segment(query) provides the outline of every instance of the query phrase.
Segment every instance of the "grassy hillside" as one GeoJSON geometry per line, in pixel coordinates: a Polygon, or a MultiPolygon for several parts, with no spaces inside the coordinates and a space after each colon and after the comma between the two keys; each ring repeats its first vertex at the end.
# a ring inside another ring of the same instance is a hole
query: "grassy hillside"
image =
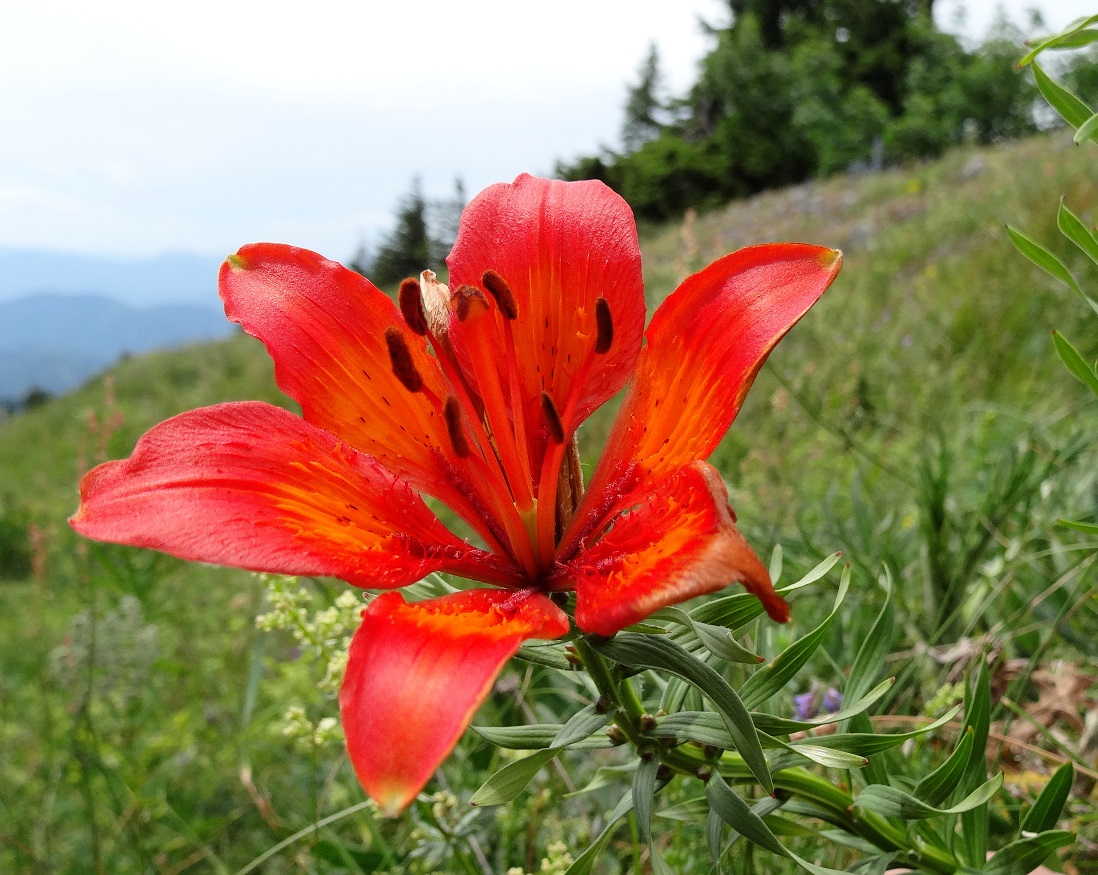
{"type": "MultiPolygon", "coordinates": [[[[820,679],[844,664],[881,596],[875,582],[884,569],[897,584],[901,615],[896,652],[908,649],[894,701],[916,711],[946,683],[947,670],[916,647],[955,639],[990,641],[1007,655],[1080,657],[1097,631],[1087,555],[1064,550],[1074,539],[1054,521],[1093,513],[1095,405],[1054,356],[1049,331],[1060,328],[1093,358],[1098,348],[1080,303],[1013,251],[1002,229],[1006,221],[1049,243],[1084,277],[1095,278],[1055,234],[1055,207],[1061,194],[1089,223],[1098,218],[1098,183],[1089,154],[1060,138],[954,152],[940,161],[858,178],[840,178],[765,195],[668,227],[643,229],[648,302],[652,308],[686,275],[736,247],[773,240],[799,240],[843,248],[844,272],[823,300],[778,348],[714,460],[729,481],[742,528],[764,556],[778,542],[795,569],[839,548],[855,566],[859,603],[827,646],[834,664],[814,667],[820,679]]],[[[253,398],[283,403],[259,342],[237,335],[228,341],[130,359],[78,391],[0,423],[0,513],[23,526],[0,527],[0,536],[30,547],[35,573],[0,573],[0,748],[0,871],[85,871],[80,862],[95,859],[109,871],[235,871],[267,847],[355,796],[337,754],[305,756],[279,733],[281,711],[315,680],[290,643],[256,636],[253,623],[262,589],[249,574],[184,564],[146,553],[79,543],[63,520],[75,509],[79,474],[101,459],[124,457],[144,430],[174,413],[219,401],[253,398]]],[[[610,411],[601,411],[581,436],[588,470],[606,433],[610,411]]],[[[528,841],[541,847],[570,828],[550,818],[529,827],[528,841]]],[[[333,871],[316,852],[262,871],[333,871]]],[[[810,598],[782,637],[810,627],[817,614],[810,598]]],[[[369,827],[354,840],[375,850],[395,833],[369,827]]],[[[516,835],[525,834],[524,809],[514,812],[516,835]]],[[[315,714],[335,713],[330,699],[316,705],[315,714]]],[[[318,588],[329,602],[340,586],[318,588]]]]}

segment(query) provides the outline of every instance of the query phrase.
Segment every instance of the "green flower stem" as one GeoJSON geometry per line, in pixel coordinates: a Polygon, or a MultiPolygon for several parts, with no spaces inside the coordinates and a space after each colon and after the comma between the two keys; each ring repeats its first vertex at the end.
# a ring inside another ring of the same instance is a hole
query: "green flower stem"
{"type": "MultiPolygon", "coordinates": [[[[904,851],[908,857],[900,863],[914,863],[924,868],[949,875],[957,870],[958,862],[945,851],[929,846],[914,847],[905,830],[892,824],[885,818],[873,812],[854,808],[852,796],[825,779],[803,768],[793,767],[773,773],[775,788],[797,796],[833,813],[849,832],[862,838],[885,851],[904,851]]],[[[725,751],[721,757],[720,772],[734,782],[755,783],[755,779],[739,754],[725,751]]]]}
{"type": "MultiPolygon", "coordinates": [[[[629,742],[640,752],[652,751],[663,764],[682,775],[696,777],[706,768],[715,768],[732,782],[755,784],[756,780],[740,754],[726,751],[715,761],[705,756],[700,748],[684,745],[669,749],[645,735],[640,724],[646,709],[628,680],[618,677],[611,662],[596,652],[584,637],[573,641],[576,653],[582,661],[600,694],[608,700],[615,711],[616,723],[629,742]]],[[[947,851],[924,845],[913,847],[906,831],[876,813],[854,808],[852,795],[804,768],[794,767],[780,770],[773,775],[775,788],[810,802],[829,812],[846,831],[862,838],[885,851],[898,851],[906,854],[906,859],[898,861],[947,875],[957,872],[958,863],[947,851]]]]}

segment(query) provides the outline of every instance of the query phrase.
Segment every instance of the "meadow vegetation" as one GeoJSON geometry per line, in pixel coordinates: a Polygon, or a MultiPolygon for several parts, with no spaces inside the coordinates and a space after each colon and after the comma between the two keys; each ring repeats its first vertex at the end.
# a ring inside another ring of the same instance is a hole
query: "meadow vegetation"
{"type": "MultiPolygon", "coordinates": [[[[988,755],[1006,782],[989,804],[989,848],[1001,848],[1058,765],[1074,762],[1078,782],[1061,820],[1080,837],[1060,858],[1074,872],[1097,872],[1098,829],[1092,797],[1098,747],[1094,538],[1058,524],[1061,517],[1094,521],[1098,505],[1094,443],[1098,414],[1093,396],[1062,367],[1052,348],[1051,329],[1060,329],[1091,360],[1098,352],[1078,299],[1016,253],[1003,230],[1007,220],[1043,240],[1093,289],[1096,268],[1055,232],[1057,198],[1070,191],[1072,209],[1093,227],[1098,196],[1092,157],[1062,134],[991,147],[961,147],[932,162],[802,184],[641,232],[650,309],[688,274],[741,245],[799,239],[843,249],[844,273],[767,363],[731,432],[712,459],[727,480],[741,529],[763,557],[777,550],[786,585],[838,550],[850,568],[850,590],[808,663],[768,701],[769,713],[790,718],[796,694],[844,686],[890,592],[895,621],[871,680],[899,679],[871,711],[874,729],[915,730],[960,702],[986,665],[991,707],[988,755]]],[[[507,806],[470,808],[467,801],[490,774],[517,756],[470,732],[405,819],[388,822],[366,803],[341,750],[331,683],[320,686],[360,605],[337,580],[266,581],[244,572],[187,564],[153,553],[80,541],[67,527],[81,473],[103,459],[125,457],[144,430],[175,413],[223,400],[262,399],[285,405],[259,342],[238,334],[227,341],[130,359],[76,391],[0,423],[0,872],[118,872],[267,872],[564,872],[600,832],[622,791],[617,751],[564,753],[507,806]]],[[[592,700],[591,688],[532,663],[515,661],[475,722],[490,727],[562,722],[592,700]]],[[[650,830],[671,872],[711,872],[704,824],[694,823],[700,782],[682,781],[662,795],[650,830]]],[[[769,659],[824,622],[835,598],[839,567],[795,598],[790,625],[748,624],[738,638],[769,659]]],[[[962,716],[871,761],[904,788],[942,762],[961,738],[962,716]]],[[[801,857],[841,869],[866,850],[792,818],[795,807],[766,820],[801,857]]],[[[638,816],[630,815],[589,871],[643,873],[652,865],[638,816]]],[[[794,871],[794,865],[742,841],[724,858],[725,872],[794,871]]],[[[612,415],[604,408],[580,434],[586,471],[600,450],[612,415]]],[[[860,780],[852,770],[815,769],[838,787],[860,780]]],[[[726,674],[740,685],[747,670],[732,664],[726,674]]]]}

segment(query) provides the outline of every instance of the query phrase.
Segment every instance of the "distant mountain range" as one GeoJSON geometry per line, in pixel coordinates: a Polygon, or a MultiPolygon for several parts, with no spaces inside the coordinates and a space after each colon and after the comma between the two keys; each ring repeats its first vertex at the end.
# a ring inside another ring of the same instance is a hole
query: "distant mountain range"
{"type": "Polygon", "coordinates": [[[217,274],[222,258],[180,254],[169,254],[148,258],[126,260],[43,250],[20,250],[0,247],[0,301],[8,301],[44,292],[99,294],[131,305],[144,307],[167,304],[193,304],[213,308],[219,306],[217,294],[217,274]]]}
{"type": "Polygon", "coordinates": [[[0,401],[19,402],[33,387],[56,394],[73,388],[126,353],[142,353],[153,349],[224,337],[234,330],[221,311],[212,306],[172,304],[138,308],[98,294],[42,293],[0,303],[0,401]]]}
{"type": "Polygon", "coordinates": [[[221,258],[179,254],[127,260],[44,250],[20,250],[0,247],[0,402],[17,403],[34,387],[56,394],[75,387],[95,373],[117,361],[122,355],[226,336],[233,330],[220,309],[216,283],[221,258]]]}

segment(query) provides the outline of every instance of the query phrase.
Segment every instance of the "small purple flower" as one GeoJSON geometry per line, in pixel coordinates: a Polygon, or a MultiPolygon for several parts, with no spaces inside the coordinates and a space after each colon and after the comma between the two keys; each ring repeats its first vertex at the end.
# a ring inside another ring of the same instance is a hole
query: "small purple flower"
{"type": "Polygon", "coordinates": [[[795,712],[798,720],[808,720],[816,716],[819,712],[819,703],[817,693],[815,687],[807,692],[794,696],[795,712]]]}
{"type": "Polygon", "coordinates": [[[842,695],[837,689],[831,687],[824,693],[822,705],[825,712],[833,714],[840,710],[843,702],[842,695]]]}

